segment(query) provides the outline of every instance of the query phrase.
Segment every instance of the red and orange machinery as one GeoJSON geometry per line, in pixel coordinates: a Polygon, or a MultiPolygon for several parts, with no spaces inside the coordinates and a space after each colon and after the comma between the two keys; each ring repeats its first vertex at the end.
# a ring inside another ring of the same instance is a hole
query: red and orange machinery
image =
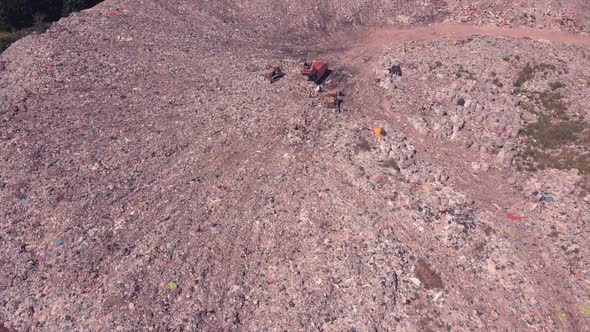
{"type": "Polygon", "coordinates": [[[272,64],[269,69],[267,69],[264,75],[268,80],[269,78],[270,83],[272,83],[278,80],[284,76],[285,76],[285,73],[283,72],[281,67],[277,64],[272,64]]]}
{"type": "Polygon", "coordinates": [[[302,69],[301,74],[307,76],[309,80],[313,81],[318,85],[322,80],[329,73],[328,62],[321,60],[315,60],[310,63],[305,62],[302,69]]]}
{"type": "Polygon", "coordinates": [[[328,90],[324,100],[326,108],[336,109],[339,113],[340,111],[340,106],[342,102],[342,97],[344,94],[340,91],[336,89],[330,89],[332,90],[328,90]]]}

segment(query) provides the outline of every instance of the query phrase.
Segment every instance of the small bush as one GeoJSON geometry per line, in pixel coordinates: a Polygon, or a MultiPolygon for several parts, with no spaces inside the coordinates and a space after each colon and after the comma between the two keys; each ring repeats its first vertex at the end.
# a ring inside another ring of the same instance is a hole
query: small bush
{"type": "Polygon", "coordinates": [[[547,149],[551,149],[572,143],[575,143],[578,138],[578,135],[583,129],[581,122],[568,121],[552,122],[546,119],[542,119],[536,123],[530,124],[527,128],[527,135],[534,140],[533,143],[539,147],[547,149]]]}
{"type": "Polygon", "coordinates": [[[395,159],[390,159],[381,163],[381,165],[382,167],[395,169],[396,171],[400,171],[400,168],[397,163],[395,159]]]}
{"type": "Polygon", "coordinates": [[[558,92],[545,91],[538,94],[538,98],[541,104],[546,111],[551,113],[556,116],[564,118],[567,108],[562,99],[564,97],[558,92]]]}
{"type": "Polygon", "coordinates": [[[40,33],[44,32],[48,29],[49,25],[45,22],[47,15],[42,13],[36,13],[33,17],[33,26],[32,26],[35,31],[40,33]]]}
{"type": "Polygon", "coordinates": [[[462,66],[461,65],[455,74],[458,78],[464,77],[467,79],[472,80],[476,80],[474,73],[473,73],[466,69],[462,66]]]}
{"type": "Polygon", "coordinates": [[[517,79],[514,83],[514,87],[522,87],[524,83],[534,78],[535,72],[542,72],[546,78],[550,71],[556,71],[556,66],[551,64],[541,63],[537,65],[533,66],[528,62],[527,65],[523,68],[519,74],[517,79]]]}
{"type": "Polygon", "coordinates": [[[514,86],[518,87],[522,87],[524,83],[530,80],[534,77],[534,68],[529,64],[527,64],[521,71],[518,76],[517,80],[514,82],[514,86]]]}

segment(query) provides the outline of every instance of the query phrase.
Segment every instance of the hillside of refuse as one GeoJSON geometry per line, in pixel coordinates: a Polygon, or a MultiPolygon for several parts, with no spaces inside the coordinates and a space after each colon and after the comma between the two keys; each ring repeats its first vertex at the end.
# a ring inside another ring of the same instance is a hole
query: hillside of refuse
{"type": "Polygon", "coordinates": [[[0,331],[436,331],[515,330],[587,331],[590,324],[590,265],[588,248],[590,213],[590,114],[585,102],[590,91],[590,8],[584,1],[465,1],[321,1],[248,0],[244,1],[108,0],[54,23],[47,32],[23,37],[0,55],[0,216],[0,331]],[[330,70],[315,82],[301,74],[304,62],[326,61],[330,70]]]}

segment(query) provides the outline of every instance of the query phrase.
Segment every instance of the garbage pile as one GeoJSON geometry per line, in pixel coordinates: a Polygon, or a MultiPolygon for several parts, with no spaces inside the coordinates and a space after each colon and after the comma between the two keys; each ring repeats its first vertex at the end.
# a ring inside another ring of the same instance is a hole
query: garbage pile
{"type": "Polygon", "coordinates": [[[510,169],[518,164],[516,157],[526,157],[527,126],[543,119],[542,113],[564,112],[571,118],[582,116],[583,99],[581,91],[571,88],[576,85],[574,75],[563,61],[567,55],[557,57],[544,57],[543,54],[552,54],[549,46],[535,44],[531,42],[520,42],[517,53],[511,48],[513,41],[484,38],[468,39],[456,43],[438,42],[424,44],[412,43],[404,47],[402,52],[386,54],[375,67],[380,85],[391,98],[389,104],[392,112],[409,111],[407,121],[416,132],[425,138],[452,142],[457,146],[476,152],[479,157],[471,162],[473,172],[486,172],[491,169],[510,169]],[[391,68],[399,63],[405,63],[404,77],[393,74],[391,68]],[[457,51],[456,45],[461,45],[461,51],[457,51]],[[543,52],[537,47],[548,48],[543,52]],[[530,77],[524,75],[530,72],[530,77]]]}
{"type": "MultiPolygon", "coordinates": [[[[529,279],[518,276],[536,271],[536,264],[549,266],[556,261],[579,277],[563,280],[564,286],[578,289],[571,295],[579,303],[584,303],[582,280],[588,277],[588,254],[583,248],[589,234],[585,226],[590,218],[590,197],[584,184],[589,175],[583,162],[556,162],[557,158],[567,158],[572,145],[581,156],[587,155],[590,146],[578,139],[577,134],[561,136],[546,130],[540,136],[538,122],[550,128],[550,123],[566,126],[571,119],[588,119],[584,95],[590,93],[590,85],[579,85],[581,62],[570,61],[583,50],[573,47],[557,51],[555,46],[546,43],[486,37],[472,37],[454,42],[408,42],[398,49],[389,51],[374,63],[377,82],[383,91],[389,117],[401,132],[387,128],[393,141],[381,140],[379,149],[371,157],[367,151],[359,161],[366,173],[377,172],[377,160],[394,167],[386,172],[400,175],[395,197],[396,206],[412,214],[415,227],[421,232],[430,232],[434,240],[448,246],[451,255],[470,249],[464,261],[482,278],[499,281],[505,287],[516,287],[529,279]],[[525,252],[520,252],[519,242],[533,243],[544,251],[543,262],[533,263],[525,252]],[[419,157],[424,153],[438,161],[435,166],[419,157]],[[438,167],[449,172],[449,179],[440,175],[438,167]]],[[[514,303],[540,305],[541,299],[525,289],[523,295],[514,298],[514,303]]],[[[526,313],[524,318],[531,328],[539,318],[532,313],[526,313]]],[[[558,130],[588,133],[573,126],[558,130]]],[[[369,174],[369,179],[383,181],[379,176],[369,174]]]]}

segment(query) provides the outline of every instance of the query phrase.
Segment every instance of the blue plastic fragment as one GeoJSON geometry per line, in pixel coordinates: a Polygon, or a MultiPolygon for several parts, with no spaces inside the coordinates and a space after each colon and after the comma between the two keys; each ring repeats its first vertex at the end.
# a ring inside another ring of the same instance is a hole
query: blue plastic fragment
{"type": "Polygon", "coordinates": [[[554,202],[555,200],[555,196],[551,194],[545,193],[544,193],[541,198],[541,201],[548,203],[554,202]]]}

